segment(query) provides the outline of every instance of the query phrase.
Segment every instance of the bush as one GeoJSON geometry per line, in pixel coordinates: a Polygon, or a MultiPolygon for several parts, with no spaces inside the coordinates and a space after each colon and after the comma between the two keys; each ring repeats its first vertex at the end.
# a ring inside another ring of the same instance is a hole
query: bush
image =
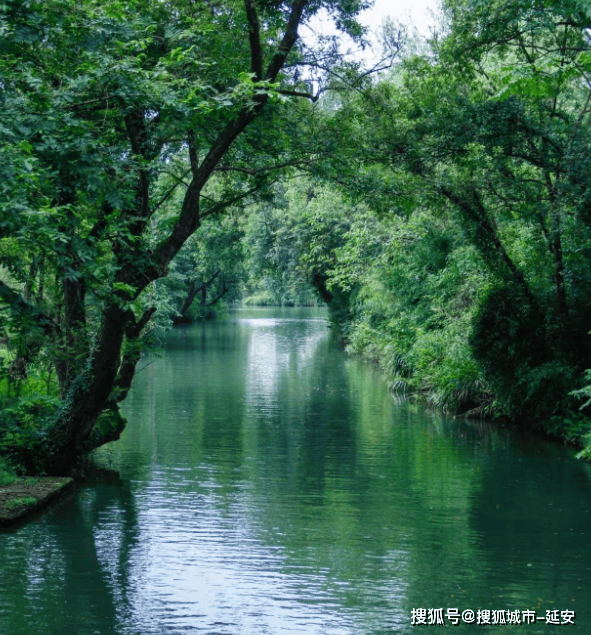
{"type": "Polygon", "coordinates": [[[487,380],[510,416],[531,422],[546,418],[558,413],[565,407],[565,401],[576,379],[576,369],[560,356],[561,343],[548,337],[548,330],[541,313],[516,285],[506,284],[487,289],[474,315],[469,343],[475,358],[481,365],[487,380]]]}
{"type": "Polygon", "coordinates": [[[3,464],[7,474],[11,475],[31,473],[36,473],[42,470],[44,450],[44,440],[48,432],[49,423],[55,412],[59,403],[58,399],[39,394],[35,394],[8,400],[5,396],[0,399],[0,479],[3,464]]]}
{"type": "Polygon", "coordinates": [[[8,485],[16,481],[18,477],[14,471],[11,467],[6,461],[0,457],[0,487],[8,485]]]}

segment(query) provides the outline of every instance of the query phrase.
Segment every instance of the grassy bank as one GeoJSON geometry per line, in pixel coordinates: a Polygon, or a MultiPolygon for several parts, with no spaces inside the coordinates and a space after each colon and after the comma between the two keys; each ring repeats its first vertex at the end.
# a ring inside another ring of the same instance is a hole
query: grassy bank
{"type": "Polygon", "coordinates": [[[64,477],[30,477],[26,478],[18,478],[7,484],[0,486],[0,527],[9,527],[21,521],[44,508],[50,503],[60,498],[70,492],[74,482],[72,478],[64,477]]]}

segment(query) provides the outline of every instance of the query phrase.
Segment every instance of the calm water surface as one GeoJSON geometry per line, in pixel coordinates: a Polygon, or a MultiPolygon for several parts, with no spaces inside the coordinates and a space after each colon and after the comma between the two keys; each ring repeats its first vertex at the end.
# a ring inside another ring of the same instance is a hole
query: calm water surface
{"type": "Polygon", "coordinates": [[[79,487],[76,494],[28,525],[0,535],[0,635],[130,635],[198,633],[212,635],[371,635],[441,630],[441,626],[411,626],[411,609],[533,610],[541,618],[551,609],[576,611],[576,626],[546,624],[544,620],[529,625],[450,625],[451,632],[514,633],[591,633],[591,475],[588,465],[575,461],[564,447],[480,424],[452,421],[414,405],[395,402],[377,372],[340,352],[331,336],[321,309],[268,310],[239,310],[226,321],[174,330],[159,358],[146,359],[123,409],[129,422],[121,440],[98,451],[98,462],[121,471],[119,483],[79,487]]]}

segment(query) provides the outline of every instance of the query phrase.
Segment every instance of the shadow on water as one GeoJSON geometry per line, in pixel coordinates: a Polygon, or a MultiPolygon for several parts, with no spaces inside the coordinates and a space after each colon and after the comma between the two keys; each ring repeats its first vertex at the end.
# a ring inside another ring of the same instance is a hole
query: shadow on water
{"type": "MultiPolygon", "coordinates": [[[[128,485],[124,482],[89,487],[81,486],[77,488],[76,494],[63,501],[37,521],[20,529],[12,537],[9,547],[0,548],[0,570],[2,574],[2,596],[11,598],[9,606],[3,605],[0,614],[0,633],[14,635],[28,635],[35,633],[56,635],[64,633],[64,623],[69,631],[83,633],[89,632],[118,633],[121,627],[121,609],[129,600],[129,580],[127,571],[133,550],[137,547],[139,537],[135,504],[128,485]]],[[[0,544],[7,538],[1,535],[0,544]]]]}

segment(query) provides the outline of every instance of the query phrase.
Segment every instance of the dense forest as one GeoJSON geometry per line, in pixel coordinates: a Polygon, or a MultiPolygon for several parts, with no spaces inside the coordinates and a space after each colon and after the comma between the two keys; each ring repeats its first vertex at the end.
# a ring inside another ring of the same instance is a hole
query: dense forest
{"type": "Polygon", "coordinates": [[[9,0],[0,6],[0,341],[0,468],[25,473],[64,474],[85,453],[120,436],[125,424],[117,409],[129,391],[143,349],[156,346],[166,328],[208,317],[234,301],[267,304],[327,304],[334,327],[347,349],[379,364],[396,392],[420,394],[449,413],[503,418],[562,437],[583,447],[582,456],[591,456],[591,423],[586,415],[591,386],[591,12],[584,0],[446,0],[433,36],[425,42],[405,26],[386,21],[373,68],[343,47],[364,45],[366,35],[357,20],[363,0],[206,0],[45,2],[9,0]],[[333,24],[312,39],[309,25],[333,24]]]}

